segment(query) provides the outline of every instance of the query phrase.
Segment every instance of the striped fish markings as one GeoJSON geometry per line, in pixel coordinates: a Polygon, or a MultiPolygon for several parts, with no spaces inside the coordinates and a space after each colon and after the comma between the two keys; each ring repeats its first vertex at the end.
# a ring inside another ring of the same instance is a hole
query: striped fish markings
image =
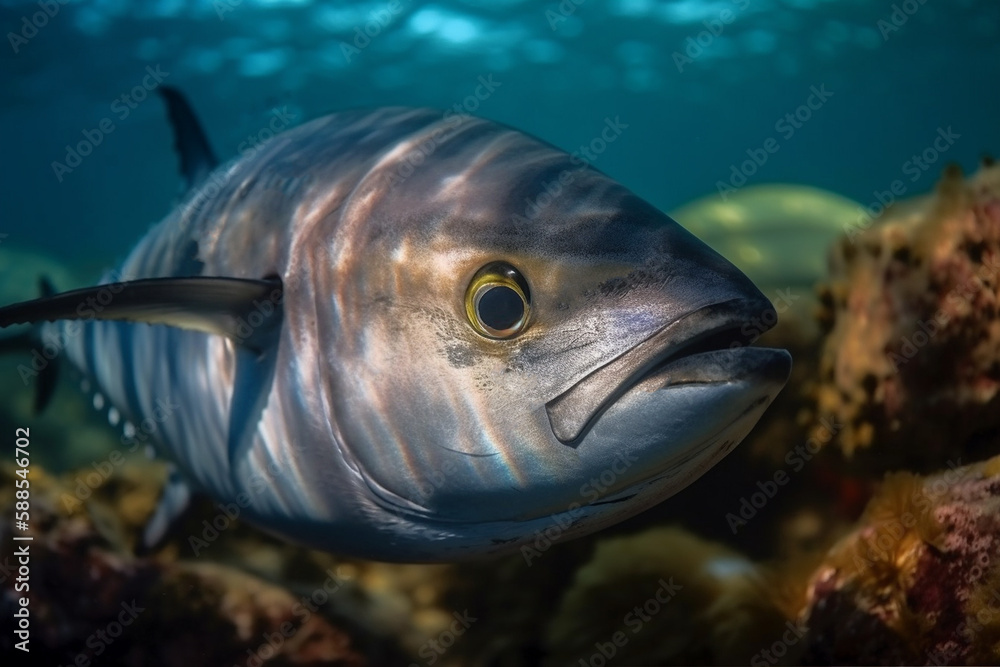
{"type": "Polygon", "coordinates": [[[686,487],[738,445],[785,383],[792,363],[786,351],[748,346],[774,314],[770,303],[742,273],[658,210],[573,156],[498,123],[425,109],[392,108],[331,114],[280,134],[251,154],[216,169],[210,149],[183,97],[165,90],[190,191],[185,201],[145,236],[122,264],[112,299],[85,318],[78,307],[100,289],[111,290],[111,275],[94,287],[0,308],[0,326],[41,322],[41,336],[62,340],[68,357],[131,422],[140,423],[165,400],[176,409],[155,428],[156,450],[177,468],[146,534],[154,542],[195,489],[224,503],[247,500],[240,516],[287,539],[335,552],[391,561],[444,561],[515,550],[555,525],[562,539],[586,534],[626,519],[686,487]],[[555,181],[562,187],[530,218],[524,207],[555,181]]]}

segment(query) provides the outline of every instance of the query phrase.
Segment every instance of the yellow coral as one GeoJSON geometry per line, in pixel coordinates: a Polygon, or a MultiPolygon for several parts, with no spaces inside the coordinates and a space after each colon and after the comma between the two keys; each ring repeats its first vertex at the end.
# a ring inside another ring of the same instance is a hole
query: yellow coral
{"type": "Polygon", "coordinates": [[[1000,476],[1000,454],[980,464],[984,475],[988,477],[1000,476]]]}
{"type": "Polygon", "coordinates": [[[886,624],[916,646],[932,620],[914,613],[907,604],[906,592],[912,587],[917,565],[924,549],[930,546],[941,547],[943,528],[934,517],[933,509],[938,499],[927,492],[927,480],[908,472],[887,474],[878,492],[869,503],[860,521],[862,527],[844,539],[832,549],[825,563],[826,572],[835,572],[843,582],[845,589],[886,611],[886,624]]]}

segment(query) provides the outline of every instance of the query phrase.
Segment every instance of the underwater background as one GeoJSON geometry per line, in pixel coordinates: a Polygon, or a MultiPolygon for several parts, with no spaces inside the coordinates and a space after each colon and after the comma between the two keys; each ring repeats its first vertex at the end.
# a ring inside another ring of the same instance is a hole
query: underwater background
{"type": "MultiPolygon", "coordinates": [[[[288,107],[297,124],[338,109],[395,105],[451,108],[473,94],[481,75],[500,85],[471,112],[511,125],[569,151],[590,142],[610,115],[629,127],[594,165],[665,211],[718,189],[716,184],[772,136],[781,146],[748,182],[795,182],[825,188],[867,204],[875,190],[899,177],[903,164],[933,141],[939,127],[952,127],[961,137],[944,157],[969,168],[1000,140],[996,111],[1000,50],[1000,7],[988,0],[910,2],[917,10],[896,27],[891,14],[902,3],[841,0],[651,0],[427,3],[399,0],[397,14],[384,2],[109,0],[67,3],[28,40],[7,38],[0,60],[4,94],[0,112],[6,168],[0,187],[5,227],[17,230],[18,242],[67,259],[118,260],[151,223],[163,217],[178,194],[177,162],[161,102],[153,95],[131,108],[111,105],[142,82],[147,66],[160,67],[166,82],[188,93],[221,160],[239,154],[239,146],[268,126],[273,109],[288,107]],[[78,167],[58,178],[52,166],[106,117],[115,128],[78,167]],[[805,103],[815,85],[832,93],[800,128],[775,129],[776,123],[805,103]]],[[[31,34],[38,3],[3,0],[0,9],[4,33],[31,34]]],[[[911,188],[926,191],[940,164],[911,188]]]]}
{"type": "MultiPolygon", "coordinates": [[[[603,533],[565,544],[541,536],[534,552],[462,565],[408,566],[367,563],[289,546],[240,523],[193,557],[188,535],[203,535],[202,520],[218,514],[208,502],[156,557],[135,557],[133,546],[162,485],[162,469],[136,455],[91,486],[85,476],[100,468],[121,437],[69,376],[47,412],[36,416],[14,357],[0,359],[0,428],[31,425],[42,450],[32,464],[41,537],[36,561],[37,664],[175,665],[225,664],[608,665],[619,664],[1000,664],[1000,463],[1000,279],[1000,176],[988,156],[1000,153],[1000,5],[993,0],[696,0],[373,2],[119,0],[70,2],[0,0],[0,151],[0,292],[3,304],[34,296],[42,273],[62,289],[88,284],[119,261],[181,195],[177,154],[156,85],[166,83],[188,94],[221,161],[255,148],[272,133],[336,110],[393,105],[456,108],[516,127],[570,152],[591,146],[609,118],[623,124],[621,136],[600,149],[592,164],[677,219],[747,271],[784,314],[765,342],[792,350],[796,369],[781,398],[733,455],[665,504],[603,533]],[[114,642],[92,639],[124,612],[135,614],[135,624],[114,642]],[[303,597],[317,602],[306,618],[288,611],[303,597]],[[273,634],[291,620],[301,623],[290,636],[273,634]]],[[[14,658],[9,527],[0,532],[0,652],[14,658]]],[[[0,472],[0,508],[14,498],[12,467],[0,472]]]]}

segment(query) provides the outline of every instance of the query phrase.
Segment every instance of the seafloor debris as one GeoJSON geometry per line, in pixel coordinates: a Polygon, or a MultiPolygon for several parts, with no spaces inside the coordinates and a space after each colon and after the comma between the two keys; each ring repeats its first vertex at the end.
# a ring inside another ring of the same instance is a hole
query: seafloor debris
{"type": "MultiPolygon", "coordinates": [[[[31,469],[30,529],[16,534],[33,536],[31,541],[13,542],[10,522],[0,525],[4,575],[0,581],[0,653],[13,656],[18,638],[13,631],[20,598],[27,596],[30,625],[30,657],[38,664],[106,664],[183,666],[200,664],[227,665],[366,665],[354,638],[303,600],[340,583],[336,577],[318,583],[317,588],[303,596],[257,577],[219,563],[133,557],[127,548],[129,526],[150,508],[144,497],[157,489],[156,476],[122,475],[110,461],[103,461],[75,478],[88,488],[86,493],[45,473],[38,465],[31,469]],[[10,552],[16,547],[30,550],[26,573],[19,572],[19,558],[10,552]],[[115,502],[108,504],[96,496],[110,496],[115,502]],[[19,581],[30,588],[15,591],[19,581]]],[[[14,476],[8,466],[0,471],[4,516],[13,517],[14,476]]]]}
{"type": "Polygon", "coordinates": [[[654,528],[631,536],[599,540],[591,560],[579,568],[560,594],[560,603],[552,613],[537,616],[546,636],[545,664],[752,664],[1000,664],[1000,456],[986,462],[947,470],[923,479],[909,472],[888,475],[857,526],[822,556],[801,556],[778,562],[754,563],[727,547],[706,541],[677,528],[654,528]]]}
{"type": "Polygon", "coordinates": [[[801,620],[810,628],[801,660],[813,664],[1000,664],[1000,456],[983,463],[951,469],[923,479],[907,472],[890,474],[866,510],[859,527],[837,544],[812,576],[801,620]]]}
{"type": "MultiPolygon", "coordinates": [[[[781,634],[803,596],[799,589],[782,596],[768,571],[722,544],[705,540],[681,528],[660,526],[613,537],[601,534],[563,543],[539,544],[538,553],[516,555],[489,562],[474,562],[457,565],[449,576],[447,597],[453,605],[474,607],[485,620],[472,627],[461,645],[455,645],[460,664],[506,666],[543,664],[552,667],[566,665],[701,664],[747,664],[764,640],[781,634]]],[[[799,568],[793,580],[803,586],[809,571],[799,568]]]]}
{"type": "Polygon", "coordinates": [[[822,292],[824,326],[829,332],[823,346],[815,408],[818,416],[828,416],[843,424],[836,440],[849,456],[877,443],[877,451],[867,453],[878,469],[908,468],[922,471],[968,459],[985,458],[996,451],[1000,418],[1000,167],[985,163],[976,174],[965,180],[957,166],[947,169],[934,194],[893,204],[874,224],[865,219],[846,229],[847,235],[833,252],[831,281],[822,292]]]}
{"type": "Polygon", "coordinates": [[[760,638],[780,635],[786,621],[770,593],[771,587],[753,563],[723,545],[707,542],[677,528],[657,528],[632,536],[600,541],[591,561],[577,571],[574,582],[562,598],[557,612],[548,625],[548,665],[597,664],[602,657],[610,664],[745,664],[759,647],[760,638]]]}
{"type": "MultiPolygon", "coordinates": [[[[317,664],[561,664],[790,664],[800,662],[956,663],[1000,661],[1000,457],[990,462],[949,471],[924,480],[906,472],[890,476],[864,514],[863,524],[831,550],[817,569],[815,557],[801,556],[775,566],[756,563],[730,548],[676,528],[653,527],[624,537],[604,534],[570,542],[536,545],[538,553],[454,566],[410,566],[347,561],[281,543],[227,518],[219,505],[200,507],[154,557],[134,557],[130,552],[159,487],[162,470],[153,464],[109,459],[58,479],[37,468],[32,471],[32,585],[33,651],[55,664],[71,664],[78,655],[112,664],[223,664],[246,665],[317,664]]],[[[0,624],[14,618],[13,577],[0,584],[0,624]]],[[[0,477],[0,497],[13,498],[9,468],[0,477]]],[[[11,631],[0,629],[0,651],[10,649],[11,631]]],[[[2,529],[0,542],[11,545],[9,528],[2,529]]]]}

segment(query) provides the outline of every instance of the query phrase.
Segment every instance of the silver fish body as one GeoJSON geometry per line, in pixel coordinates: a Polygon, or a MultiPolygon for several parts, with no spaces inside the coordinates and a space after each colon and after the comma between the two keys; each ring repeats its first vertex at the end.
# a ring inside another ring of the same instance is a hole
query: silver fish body
{"type": "Polygon", "coordinates": [[[281,297],[259,300],[235,330],[274,329],[269,371],[249,375],[262,402],[235,401],[241,340],[172,326],[95,320],[47,325],[46,336],[64,340],[70,358],[135,425],[146,424],[159,451],[194,486],[271,532],[308,545],[346,554],[393,561],[441,561],[513,550],[535,541],[540,531],[568,539],[616,523],[672,495],[697,478],[740,442],[780,390],[790,370],[787,352],[748,346],[774,314],[769,303],[744,275],[666,216],[581,160],[516,131],[482,119],[443,116],[435,110],[392,108],[327,116],[279,135],[255,152],[218,169],[142,239],[118,270],[124,279],[206,276],[281,280],[281,297]],[[498,262],[517,269],[530,295],[523,328],[508,338],[484,336],[470,321],[468,287],[483,267],[498,262]],[[248,436],[234,447],[232,425],[248,424],[248,436]]]}

